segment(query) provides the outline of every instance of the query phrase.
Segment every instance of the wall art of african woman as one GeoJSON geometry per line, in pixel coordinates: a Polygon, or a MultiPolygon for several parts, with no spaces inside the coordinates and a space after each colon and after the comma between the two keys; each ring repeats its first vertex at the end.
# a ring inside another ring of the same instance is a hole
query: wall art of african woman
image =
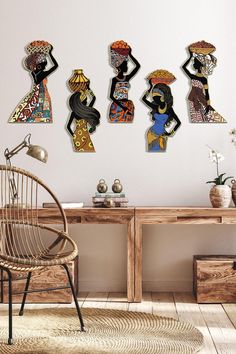
{"type": "Polygon", "coordinates": [[[110,98],[112,102],[109,113],[109,121],[112,123],[132,123],[134,116],[134,105],[132,101],[128,99],[128,91],[130,87],[129,81],[130,81],[140,68],[140,65],[133,55],[132,55],[130,46],[124,41],[120,40],[115,42],[111,44],[110,49],[110,61],[112,66],[116,71],[116,76],[112,80],[110,92],[110,98]],[[128,70],[128,61],[131,60],[135,66],[132,71],[128,74],[126,74],[128,70]]]}
{"type": "Polygon", "coordinates": [[[215,68],[217,61],[216,57],[211,54],[215,51],[215,47],[211,44],[204,41],[200,41],[191,44],[188,48],[189,52],[189,57],[182,67],[185,72],[191,81],[191,89],[188,98],[190,117],[192,123],[225,123],[226,121],[220,114],[215,111],[211,104],[209,93],[208,82],[208,76],[212,74],[214,68],[215,68]],[[191,61],[193,65],[194,73],[192,73],[186,68],[191,61]]]}
{"type": "Polygon", "coordinates": [[[52,123],[52,112],[50,96],[46,85],[48,75],[55,71],[58,66],[58,64],[52,54],[53,46],[47,42],[39,40],[41,41],[32,41],[26,48],[28,55],[24,61],[25,68],[30,71],[33,81],[33,85],[31,90],[21,101],[11,116],[9,120],[10,123],[52,123]],[[46,70],[47,62],[48,58],[53,64],[50,69],[46,70]]]}
{"type": "Polygon", "coordinates": [[[147,77],[150,86],[148,90],[142,98],[143,102],[149,107],[151,108],[151,117],[153,124],[149,129],[147,133],[147,148],[148,152],[166,152],[168,138],[173,136],[180,126],[181,122],[174,111],[173,106],[173,97],[169,86],[175,79],[174,75],[168,71],[160,69],[153,72],[147,77]]]}
{"type": "Polygon", "coordinates": [[[73,93],[69,100],[69,105],[72,111],[67,125],[67,129],[71,136],[74,149],[77,152],[96,152],[92,141],[90,137],[91,133],[95,132],[97,126],[100,122],[100,114],[93,106],[96,98],[93,92],[90,88],[90,81],[83,73],[83,69],[78,69],[74,71],[72,76],[68,82],[70,89],[73,93]]]}

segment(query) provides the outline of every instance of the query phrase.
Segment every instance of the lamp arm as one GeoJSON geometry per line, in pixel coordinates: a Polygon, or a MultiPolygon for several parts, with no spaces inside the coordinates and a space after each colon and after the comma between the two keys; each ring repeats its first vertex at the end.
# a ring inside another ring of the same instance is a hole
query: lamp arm
{"type": "Polygon", "coordinates": [[[10,152],[8,148],[4,151],[4,155],[7,160],[8,160],[13,156],[23,149],[24,147],[28,147],[30,146],[30,142],[31,134],[28,134],[24,139],[22,143],[21,143],[13,149],[10,152]]]}
{"type": "Polygon", "coordinates": [[[24,141],[16,147],[10,151],[9,151],[8,147],[4,152],[4,155],[6,159],[9,159],[23,149],[23,148],[28,146],[26,142],[24,141]]]}

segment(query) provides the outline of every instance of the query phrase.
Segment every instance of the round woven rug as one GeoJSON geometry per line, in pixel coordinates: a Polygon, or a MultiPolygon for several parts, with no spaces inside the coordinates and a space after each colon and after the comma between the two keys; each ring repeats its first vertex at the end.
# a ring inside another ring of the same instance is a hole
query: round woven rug
{"type": "Polygon", "coordinates": [[[182,322],[172,319],[144,313],[130,312],[125,311],[87,308],[83,308],[82,312],[86,328],[86,332],[79,332],[79,321],[74,309],[68,308],[50,308],[52,309],[26,310],[23,317],[18,316],[15,312],[13,319],[13,328],[14,344],[10,346],[6,344],[8,335],[8,324],[7,311],[0,315],[0,354],[19,354],[23,353],[32,354],[51,354],[55,353],[59,354],[76,354],[80,353],[87,354],[113,353],[136,354],[184,354],[195,353],[200,350],[203,344],[203,336],[197,329],[190,324],[182,322]]]}

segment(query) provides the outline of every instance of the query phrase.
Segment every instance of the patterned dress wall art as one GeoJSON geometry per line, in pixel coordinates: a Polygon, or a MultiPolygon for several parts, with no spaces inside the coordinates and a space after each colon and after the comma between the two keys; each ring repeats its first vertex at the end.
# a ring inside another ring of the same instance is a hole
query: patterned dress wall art
{"type": "Polygon", "coordinates": [[[110,92],[110,98],[112,102],[109,113],[109,122],[114,123],[132,123],[134,116],[134,105],[132,101],[128,99],[128,93],[130,86],[130,81],[140,68],[140,64],[134,57],[131,52],[131,47],[127,43],[122,40],[115,42],[111,44],[110,49],[110,61],[112,66],[116,71],[116,76],[112,80],[110,92]],[[132,71],[128,74],[126,74],[128,70],[128,63],[130,59],[135,66],[132,71]]]}
{"type": "Polygon", "coordinates": [[[214,68],[215,68],[217,61],[216,57],[212,54],[216,48],[212,44],[208,43],[203,40],[198,42],[193,43],[188,47],[189,53],[189,58],[184,64],[182,68],[190,79],[191,81],[191,89],[188,98],[190,117],[192,123],[225,123],[226,121],[220,114],[215,111],[211,104],[210,100],[208,82],[208,76],[212,74],[214,68]],[[187,67],[190,62],[193,64],[194,74],[191,73],[187,68],[187,67]]]}
{"type": "Polygon", "coordinates": [[[69,88],[73,93],[70,97],[69,101],[69,105],[71,110],[72,111],[67,125],[67,129],[71,136],[72,140],[73,147],[76,152],[95,152],[94,146],[90,136],[91,133],[95,132],[97,126],[100,122],[100,114],[93,106],[95,102],[96,98],[93,92],[90,88],[90,81],[83,73],[83,69],[74,70],[72,77],[68,80],[69,88]]]}
{"type": "Polygon", "coordinates": [[[38,40],[30,43],[26,48],[28,55],[24,61],[25,68],[30,71],[33,81],[33,85],[31,90],[20,102],[15,110],[12,114],[9,120],[9,123],[52,123],[52,114],[51,101],[47,86],[47,79],[48,75],[55,71],[58,66],[57,62],[52,54],[53,46],[46,41],[38,40]],[[49,70],[45,70],[49,58],[53,65],[49,70]]]}
{"type": "Polygon", "coordinates": [[[151,117],[153,124],[147,132],[147,152],[166,152],[168,138],[173,136],[180,126],[181,122],[174,111],[173,106],[173,97],[169,85],[175,81],[175,76],[171,73],[169,71],[160,69],[153,72],[147,77],[149,84],[149,89],[145,93],[142,99],[145,104],[151,109],[151,117]]]}

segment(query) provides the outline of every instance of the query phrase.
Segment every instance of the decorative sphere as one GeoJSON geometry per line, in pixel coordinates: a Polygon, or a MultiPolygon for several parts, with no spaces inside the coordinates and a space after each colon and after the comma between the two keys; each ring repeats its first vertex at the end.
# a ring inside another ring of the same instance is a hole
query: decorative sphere
{"type": "Polygon", "coordinates": [[[108,189],[107,184],[106,184],[104,179],[100,179],[98,184],[97,187],[97,191],[100,193],[105,193],[107,190],[108,189]]]}
{"type": "Polygon", "coordinates": [[[122,184],[121,184],[119,179],[115,179],[113,184],[112,187],[112,191],[115,193],[122,193],[120,192],[124,189],[123,188],[122,184]]]}
{"type": "Polygon", "coordinates": [[[115,205],[115,203],[113,199],[111,198],[105,198],[104,201],[104,206],[108,208],[114,207],[115,205]]]}

